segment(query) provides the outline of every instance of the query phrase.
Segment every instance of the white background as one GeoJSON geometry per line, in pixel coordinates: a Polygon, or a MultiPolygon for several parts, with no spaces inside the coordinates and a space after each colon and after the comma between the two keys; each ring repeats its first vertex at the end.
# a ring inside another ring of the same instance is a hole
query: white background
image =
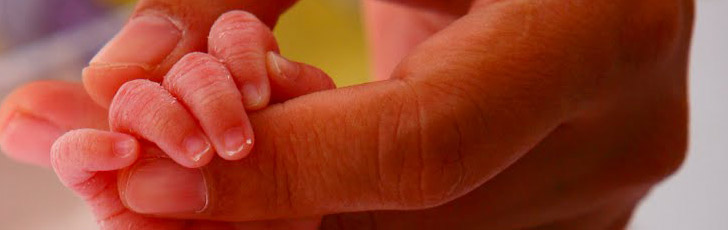
{"type": "MultiPolygon", "coordinates": [[[[693,48],[690,85],[691,95],[691,145],[687,161],[679,173],[658,187],[640,207],[633,221],[631,230],[728,230],[728,0],[705,0],[698,3],[697,22],[693,48]]],[[[0,230],[69,229],[96,229],[90,215],[82,203],[58,183],[51,171],[16,164],[4,157],[0,157],[0,230]]],[[[0,85],[0,90],[10,85],[0,85]]]]}
{"type": "Polygon", "coordinates": [[[728,0],[706,0],[698,2],[697,22],[692,52],[690,85],[691,97],[691,134],[689,155],[681,171],[656,189],[639,209],[633,223],[633,229],[668,230],[728,230],[728,0]]]}

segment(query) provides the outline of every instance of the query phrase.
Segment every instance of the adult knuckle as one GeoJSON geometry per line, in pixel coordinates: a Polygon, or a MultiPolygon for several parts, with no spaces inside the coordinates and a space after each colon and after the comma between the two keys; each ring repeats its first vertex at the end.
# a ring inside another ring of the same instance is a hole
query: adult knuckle
{"type": "Polygon", "coordinates": [[[379,173],[385,190],[393,184],[397,187],[393,190],[398,194],[388,194],[408,206],[429,207],[440,205],[454,198],[462,188],[465,174],[462,159],[464,148],[462,144],[462,130],[457,124],[456,114],[452,112],[432,111],[431,104],[428,100],[417,96],[416,90],[409,90],[409,101],[403,102],[403,107],[396,111],[386,112],[380,126],[380,142],[379,173]]]}

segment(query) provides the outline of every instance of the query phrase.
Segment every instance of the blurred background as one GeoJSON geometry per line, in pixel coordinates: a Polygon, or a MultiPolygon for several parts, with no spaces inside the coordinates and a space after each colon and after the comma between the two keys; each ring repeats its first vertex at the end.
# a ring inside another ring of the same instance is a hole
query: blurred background
{"type": "MultiPolygon", "coordinates": [[[[643,202],[631,224],[631,229],[678,230],[687,229],[728,230],[728,154],[728,83],[728,0],[700,0],[698,4],[697,22],[691,61],[691,145],[687,161],[679,172],[660,186],[643,202]]],[[[119,0],[0,0],[0,98],[17,86],[33,80],[48,79],[80,80],[80,71],[95,53],[119,28],[128,16],[133,1],[119,0]]],[[[370,75],[367,52],[359,11],[359,2],[354,0],[306,0],[301,2],[283,16],[275,32],[284,56],[320,67],[335,78],[338,86],[346,86],[368,81],[370,75]]],[[[60,184],[51,170],[17,164],[0,154],[0,230],[97,229],[90,214],[82,202],[60,184]]]]}

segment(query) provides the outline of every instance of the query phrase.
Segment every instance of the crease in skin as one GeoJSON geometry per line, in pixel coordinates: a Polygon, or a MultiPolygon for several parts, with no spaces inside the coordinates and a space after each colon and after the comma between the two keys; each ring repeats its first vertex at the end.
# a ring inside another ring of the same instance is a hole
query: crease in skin
{"type": "MultiPolygon", "coordinates": [[[[127,95],[123,101],[115,100],[114,101],[111,106],[112,111],[122,109],[126,111],[117,112],[116,116],[121,116],[114,119],[110,119],[111,125],[114,130],[121,131],[129,131],[130,124],[113,124],[118,121],[127,121],[138,120],[132,116],[133,112],[129,111],[131,108],[124,108],[119,105],[119,103],[124,104],[143,103],[144,105],[137,107],[131,109],[133,110],[145,108],[149,108],[149,104],[154,105],[151,100],[145,100],[144,93],[138,93],[145,87],[151,87],[148,85],[137,84],[135,89],[127,89],[126,92],[127,95]],[[120,127],[125,127],[121,130],[116,130],[120,127]]],[[[166,124],[158,119],[163,116],[163,110],[159,109],[155,109],[151,110],[151,114],[139,119],[151,119],[145,122],[153,124],[160,124],[163,128],[175,124],[166,124]]],[[[180,103],[172,97],[163,97],[158,99],[160,104],[169,104],[173,106],[180,103]]],[[[144,81],[155,85],[159,85],[158,83],[147,80],[134,80],[135,84],[144,81]]],[[[199,153],[193,157],[199,157],[199,153]]],[[[210,146],[208,145],[206,149],[209,150],[210,146]]],[[[178,145],[182,146],[183,142],[178,145]]],[[[113,112],[109,114],[114,114],[113,112]]],[[[200,159],[194,161],[196,162],[200,159]]]]}
{"type": "Polygon", "coordinates": [[[145,10],[144,13],[139,14],[134,16],[134,18],[140,17],[149,16],[164,18],[174,26],[180,34],[180,39],[174,47],[170,50],[170,54],[166,55],[159,63],[152,65],[148,64],[136,63],[114,62],[115,63],[100,62],[93,59],[89,64],[89,68],[97,68],[120,69],[134,67],[140,68],[146,72],[150,72],[158,68],[161,64],[166,62],[173,58],[171,54],[183,45],[182,38],[188,37],[188,32],[185,30],[182,22],[176,18],[171,17],[166,13],[156,10],[145,10]]]}
{"type": "Polygon", "coordinates": [[[71,128],[67,127],[62,127],[53,122],[49,119],[35,115],[27,110],[21,107],[17,107],[15,111],[10,112],[10,116],[9,114],[1,123],[0,121],[0,134],[3,138],[6,135],[5,132],[9,124],[14,118],[19,116],[23,116],[27,118],[32,119],[43,122],[45,122],[53,126],[62,130],[67,130],[71,128]]]}
{"type": "Polygon", "coordinates": [[[18,116],[26,116],[31,118],[35,118],[39,120],[48,121],[45,119],[39,119],[39,118],[29,114],[27,111],[22,111],[23,109],[19,107],[12,111],[11,111],[7,117],[1,122],[0,123],[0,133],[3,137],[5,136],[5,132],[10,122],[14,118],[18,116]]]}
{"type": "Polygon", "coordinates": [[[11,110],[11,111],[7,113],[8,115],[1,121],[0,122],[0,134],[4,134],[4,131],[5,133],[7,127],[12,119],[13,118],[20,115],[21,116],[25,116],[29,118],[35,119],[47,122],[50,124],[52,124],[57,127],[63,129],[67,129],[70,127],[61,127],[53,122],[49,119],[45,117],[38,116],[31,112],[30,110],[23,107],[19,104],[16,104],[16,107],[11,110]]]}

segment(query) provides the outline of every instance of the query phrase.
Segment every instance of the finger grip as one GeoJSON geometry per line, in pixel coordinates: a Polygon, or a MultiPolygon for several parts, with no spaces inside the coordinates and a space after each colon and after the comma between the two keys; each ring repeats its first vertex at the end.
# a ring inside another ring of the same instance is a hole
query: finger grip
{"type": "Polygon", "coordinates": [[[247,155],[253,147],[254,135],[244,107],[240,93],[225,66],[208,54],[198,53],[188,54],[174,66],[165,78],[163,85],[169,92],[188,108],[190,112],[199,122],[201,126],[214,145],[219,155],[225,159],[232,160],[238,160],[247,155]]]}
{"type": "Polygon", "coordinates": [[[112,131],[124,132],[139,136],[154,143],[158,146],[173,159],[181,165],[192,168],[200,167],[208,163],[214,155],[214,150],[208,139],[196,121],[182,105],[159,84],[146,80],[136,80],[127,83],[120,89],[111,105],[109,116],[112,131]]]}
{"type": "Polygon", "coordinates": [[[251,110],[258,110],[264,108],[269,103],[271,91],[266,66],[266,60],[265,56],[268,51],[277,51],[278,47],[272,33],[268,27],[256,18],[253,14],[243,11],[234,11],[223,14],[211,28],[209,40],[209,53],[221,60],[231,72],[236,83],[242,94],[246,109],[251,110]]]}

